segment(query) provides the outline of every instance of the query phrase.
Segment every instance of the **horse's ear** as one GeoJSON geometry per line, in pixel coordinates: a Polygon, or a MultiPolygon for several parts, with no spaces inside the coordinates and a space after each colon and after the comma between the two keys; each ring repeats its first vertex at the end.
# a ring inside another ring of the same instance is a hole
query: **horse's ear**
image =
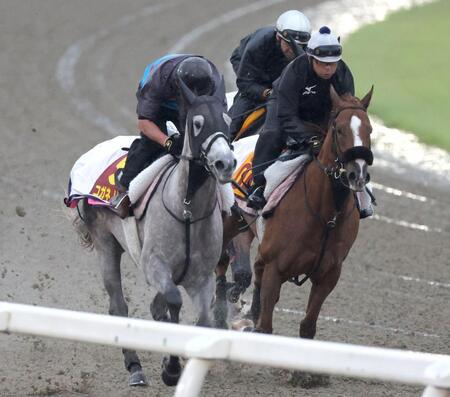
{"type": "Polygon", "coordinates": [[[216,87],[214,94],[214,96],[221,100],[224,98],[225,94],[225,85],[224,78],[222,75],[218,87],[216,87]]]}
{"type": "Polygon", "coordinates": [[[330,84],[330,95],[332,103],[332,108],[334,109],[338,108],[341,101],[341,100],[334,87],[333,84],[330,84]]]}
{"type": "Polygon", "coordinates": [[[369,106],[372,96],[374,88],[373,84],[370,90],[364,97],[361,101],[361,103],[366,110],[369,106]]]}
{"type": "Polygon", "coordinates": [[[196,96],[195,95],[185,83],[182,79],[179,78],[178,81],[179,88],[181,92],[182,96],[186,103],[190,106],[194,101],[196,96]]]}

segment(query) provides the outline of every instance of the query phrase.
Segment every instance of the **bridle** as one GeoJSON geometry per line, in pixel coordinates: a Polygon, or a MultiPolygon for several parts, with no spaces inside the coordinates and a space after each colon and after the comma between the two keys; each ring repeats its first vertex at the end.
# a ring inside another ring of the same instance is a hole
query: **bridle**
{"type": "Polygon", "coordinates": [[[207,139],[210,139],[205,149],[201,148],[199,158],[197,159],[194,158],[193,161],[197,161],[197,162],[205,167],[209,173],[213,174],[211,170],[211,164],[208,160],[208,155],[215,141],[221,138],[225,139],[225,140],[231,150],[233,148],[231,144],[228,136],[222,132],[216,132],[208,137],[207,139]]]}
{"type": "Polygon", "coordinates": [[[366,108],[359,106],[346,106],[337,110],[332,116],[330,121],[332,138],[332,152],[335,158],[333,166],[324,166],[316,156],[313,157],[317,165],[324,171],[326,175],[340,181],[347,187],[348,187],[347,183],[342,177],[346,172],[344,165],[350,161],[357,159],[364,159],[368,165],[372,165],[373,161],[373,154],[370,148],[363,146],[355,146],[343,151],[340,146],[338,138],[338,131],[336,125],[336,119],[343,111],[350,110],[360,110],[365,113],[367,112],[366,108]]]}

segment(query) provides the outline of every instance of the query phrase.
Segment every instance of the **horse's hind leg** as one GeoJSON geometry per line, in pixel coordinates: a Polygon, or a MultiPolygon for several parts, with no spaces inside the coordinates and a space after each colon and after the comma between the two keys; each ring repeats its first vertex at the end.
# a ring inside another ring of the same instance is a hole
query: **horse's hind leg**
{"type": "MultiPolygon", "coordinates": [[[[124,298],[122,289],[120,263],[122,252],[121,248],[113,236],[111,235],[109,240],[106,236],[102,236],[102,247],[99,247],[98,240],[96,246],[101,266],[103,279],[104,284],[110,299],[109,315],[128,317],[128,307],[124,298]]],[[[130,386],[140,386],[149,385],[142,370],[141,364],[136,352],[134,350],[122,349],[126,369],[130,372],[129,383],[130,386]]]]}

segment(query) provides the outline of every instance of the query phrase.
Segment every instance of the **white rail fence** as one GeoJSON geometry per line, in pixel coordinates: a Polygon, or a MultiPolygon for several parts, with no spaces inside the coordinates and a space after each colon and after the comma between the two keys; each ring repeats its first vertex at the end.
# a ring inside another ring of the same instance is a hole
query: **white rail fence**
{"type": "Polygon", "coordinates": [[[234,332],[126,318],[11,303],[0,302],[0,331],[4,333],[19,333],[113,346],[139,350],[145,350],[182,356],[189,358],[175,392],[176,397],[191,397],[199,395],[204,379],[215,360],[225,360],[288,369],[330,374],[424,386],[425,390],[422,397],[450,397],[450,356],[343,344],[269,335],[234,332]]]}

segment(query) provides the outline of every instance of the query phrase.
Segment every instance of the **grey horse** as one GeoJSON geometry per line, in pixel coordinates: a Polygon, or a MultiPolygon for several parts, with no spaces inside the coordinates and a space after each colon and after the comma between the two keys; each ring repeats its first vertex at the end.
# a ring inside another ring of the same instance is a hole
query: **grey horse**
{"type": "MultiPolygon", "coordinates": [[[[90,206],[84,200],[79,207],[81,217],[74,212],[76,229],[85,242],[94,247],[99,257],[104,284],[110,299],[109,314],[120,316],[128,316],[128,308],[122,292],[120,262],[123,251],[127,251],[143,270],[147,283],[158,290],[150,306],[154,320],[178,323],[182,300],[178,287],[183,286],[197,310],[198,317],[197,326],[211,326],[210,312],[215,290],[214,270],[222,251],[223,230],[222,215],[218,202],[219,185],[230,181],[236,162],[228,140],[229,119],[223,108],[224,81],[212,96],[197,96],[181,81],[181,91],[186,107],[186,125],[183,151],[179,161],[166,171],[149,203],[144,217],[137,222],[135,230],[142,247],[138,255],[129,242],[133,240],[124,224],[130,220],[122,220],[108,209],[90,206]]],[[[130,374],[129,385],[146,385],[147,381],[135,351],[123,349],[125,365],[130,374]]],[[[168,385],[175,385],[181,375],[179,357],[171,356],[163,359],[162,379],[168,385]]]]}

